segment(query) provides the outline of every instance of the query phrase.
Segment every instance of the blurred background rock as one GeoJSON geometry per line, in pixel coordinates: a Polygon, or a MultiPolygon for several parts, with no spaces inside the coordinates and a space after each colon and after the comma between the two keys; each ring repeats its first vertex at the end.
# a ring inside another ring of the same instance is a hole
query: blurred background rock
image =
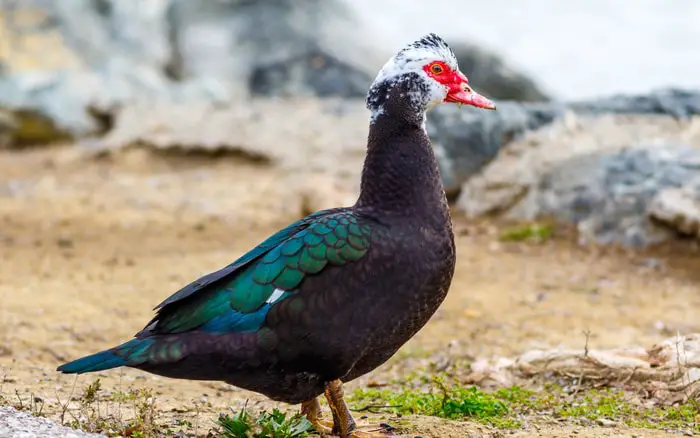
{"type": "MultiPolygon", "coordinates": [[[[445,21],[426,4],[399,5],[396,1],[286,0],[263,1],[245,0],[0,0],[0,5],[0,147],[11,148],[70,142],[90,154],[112,152],[128,147],[216,151],[233,150],[264,159],[300,179],[319,172],[344,187],[343,200],[356,194],[367,120],[362,99],[378,68],[398,47],[428,31],[436,31],[448,39],[475,88],[502,102],[497,113],[442,107],[430,113],[429,131],[437,150],[445,186],[457,209],[471,216],[495,215],[524,220],[547,216],[576,224],[587,240],[640,247],[663,240],[670,234],[658,231],[659,221],[650,221],[648,204],[661,190],[681,188],[700,173],[694,163],[698,126],[700,74],[700,56],[691,40],[699,40],[700,6],[686,1],[667,11],[658,0],[636,2],[633,13],[618,4],[573,1],[565,7],[542,2],[499,1],[486,5],[471,1],[440,4],[457,18],[445,21]],[[500,170],[496,192],[503,192],[503,184],[514,184],[518,199],[531,199],[537,187],[576,162],[594,163],[577,173],[576,184],[558,185],[556,190],[571,192],[547,198],[547,207],[535,202],[516,215],[500,195],[483,204],[473,200],[490,191],[489,173],[517,149],[510,144],[537,130],[547,140],[533,140],[525,147],[532,155],[551,142],[560,160],[534,159],[544,165],[528,170],[528,184],[521,184],[515,170],[500,170]],[[561,130],[546,127],[566,117],[586,117],[580,126],[596,126],[595,146],[578,147],[579,137],[561,130]],[[601,141],[615,163],[616,184],[600,184],[601,141]],[[603,197],[617,206],[621,191],[635,199],[624,220],[601,205],[603,197]],[[605,123],[611,115],[637,117],[634,123],[605,123]],[[621,153],[638,147],[649,152],[641,166],[639,152],[621,153]],[[680,167],[673,178],[664,177],[668,171],[669,161],[680,167]],[[584,203],[586,214],[575,210],[584,203]]],[[[679,222],[685,234],[700,217],[685,201],[683,209],[664,202],[663,227],[679,222]]]]}

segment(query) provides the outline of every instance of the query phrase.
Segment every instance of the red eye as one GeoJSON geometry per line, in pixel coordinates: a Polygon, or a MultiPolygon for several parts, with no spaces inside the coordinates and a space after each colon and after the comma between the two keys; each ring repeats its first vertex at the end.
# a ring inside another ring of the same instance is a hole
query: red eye
{"type": "Polygon", "coordinates": [[[436,63],[431,65],[430,68],[431,73],[438,75],[442,73],[443,73],[443,67],[439,64],[436,63]]]}

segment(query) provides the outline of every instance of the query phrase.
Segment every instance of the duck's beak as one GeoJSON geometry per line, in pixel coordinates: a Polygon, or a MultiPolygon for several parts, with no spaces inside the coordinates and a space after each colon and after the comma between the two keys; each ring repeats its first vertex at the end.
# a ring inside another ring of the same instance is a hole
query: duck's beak
{"type": "Polygon", "coordinates": [[[496,110],[496,104],[489,99],[475,92],[468,84],[466,77],[460,74],[462,80],[450,87],[450,88],[444,102],[458,103],[461,107],[461,104],[465,104],[484,109],[496,110]]]}

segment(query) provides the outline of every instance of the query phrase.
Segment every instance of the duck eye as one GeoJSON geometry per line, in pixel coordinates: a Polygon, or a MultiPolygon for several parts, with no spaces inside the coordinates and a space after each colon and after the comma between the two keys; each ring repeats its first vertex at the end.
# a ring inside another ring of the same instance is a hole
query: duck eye
{"type": "Polygon", "coordinates": [[[437,64],[432,64],[430,68],[430,69],[432,73],[437,75],[442,73],[443,72],[443,68],[441,65],[437,64]]]}

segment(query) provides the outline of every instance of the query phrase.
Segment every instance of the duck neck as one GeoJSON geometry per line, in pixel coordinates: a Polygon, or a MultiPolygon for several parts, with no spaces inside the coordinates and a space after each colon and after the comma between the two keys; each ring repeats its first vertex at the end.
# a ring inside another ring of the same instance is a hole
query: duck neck
{"type": "Polygon", "coordinates": [[[356,207],[368,210],[375,210],[377,214],[422,219],[428,218],[435,222],[437,226],[442,226],[449,217],[448,207],[440,177],[437,162],[425,128],[425,113],[406,114],[383,107],[382,111],[373,112],[368,139],[368,148],[361,180],[361,191],[356,207]]]}

